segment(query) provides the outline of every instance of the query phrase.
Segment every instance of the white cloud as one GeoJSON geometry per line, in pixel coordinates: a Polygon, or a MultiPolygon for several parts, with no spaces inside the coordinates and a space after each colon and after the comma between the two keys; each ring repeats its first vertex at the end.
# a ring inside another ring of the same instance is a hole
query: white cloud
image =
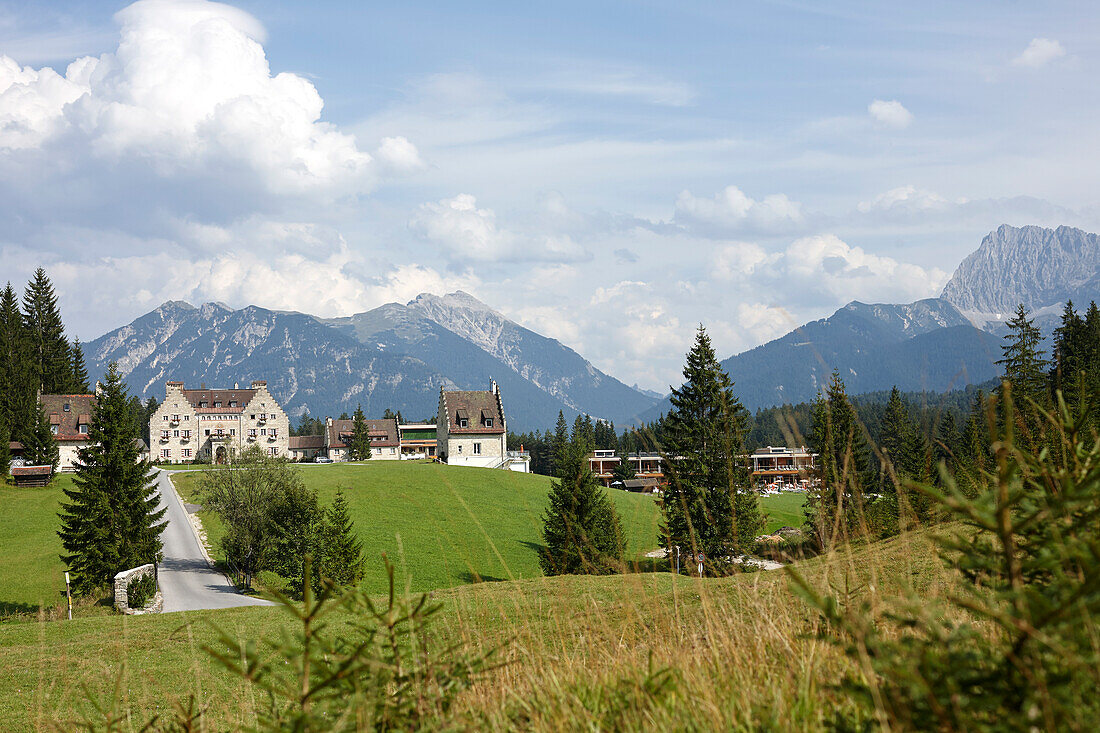
{"type": "Polygon", "coordinates": [[[526,237],[497,225],[495,212],[487,208],[479,208],[475,197],[469,194],[460,194],[452,198],[422,204],[410,222],[410,228],[421,236],[439,245],[442,251],[456,266],[467,266],[472,262],[506,262],[529,261],[569,262],[586,259],[589,255],[567,235],[541,233],[526,237]]]}
{"type": "Polygon", "coordinates": [[[50,165],[73,165],[88,157],[105,165],[140,164],[161,177],[205,178],[225,175],[227,171],[251,177],[251,186],[277,194],[296,194],[317,190],[366,191],[372,183],[371,156],[358,148],[355,138],[320,120],[323,101],[310,81],[289,72],[272,75],[261,43],[265,31],[253,17],[230,6],[198,0],[142,0],[116,13],[120,36],[116,52],[74,61],[62,77],[49,68],[20,68],[12,58],[0,57],[0,151],[42,149],[41,160],[50,165]]]}
{"type": "Polygon", "coordinates": [[[710,198],[695,197],[690,191],[684,191],[678,196],[675,206],[675,221],[693,230],[712,233],[727,233],[735,231],[788,231],[802,225],[803,217],[800,204],[781,194],[768,195],[761,200],[752,199],[736,186],[730,185],[710,198]]]}
{"type": "Polygon", "coordinates": [[[1012,60],[1012,65],[1030,68],[1039,68],[1058,58],[1065,56],[1067,52],[1058,40],[1043,38],[1033,38],[1024,51],[1012,60]]]}
{"type": "Polygon", "coordinates": [[[950,204],[947,199],[933,192],[917,188],[911,185],[907,185],[889,190],[867,201],[860,202],[857,207],[858,211],[862,213],[897,211],[902,210],[908,212],[942,209],[950,204]]]}
{"type": "Polygon", "coordinates": [[[902,130],[912,122],[913,114],[897,100],[883,100],[875,99],[868,107],[869,113],[875,121],[886,126],[902,130]]]}
{"type": "Polygon", "coordinates": [[[404,136],[384,137],[382,142],[375,154],[378,160],[388,169],[397,173],[407,173],[423,169],[427,164],[421,159],[418,149],[404,136]]]}

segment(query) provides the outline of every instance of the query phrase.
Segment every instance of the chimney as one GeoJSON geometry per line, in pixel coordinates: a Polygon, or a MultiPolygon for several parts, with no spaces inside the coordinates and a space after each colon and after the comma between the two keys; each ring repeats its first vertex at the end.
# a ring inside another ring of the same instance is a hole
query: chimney
{"type": "Polygon", "coordinates": [[[333,418],[329,416],[330,417],[326,417],[326,427],[331,427],[333,424],[333,418]]]}
{"type": "Polygon", "coordinates": [[[234,390],[239,389],[239,384],[238,382],[234,382],[234,390]]]}
{"type": "Polygon", "coordinates": [[[251,384],[251,389],[256,389],[266,387],[268,381],[264,380],[253,380],[251,384]]]}
{"type": "Polygon", "coordinates": [[[204,382],[200,382],[200,390],[206,390],[206,383],[204,382]]]}

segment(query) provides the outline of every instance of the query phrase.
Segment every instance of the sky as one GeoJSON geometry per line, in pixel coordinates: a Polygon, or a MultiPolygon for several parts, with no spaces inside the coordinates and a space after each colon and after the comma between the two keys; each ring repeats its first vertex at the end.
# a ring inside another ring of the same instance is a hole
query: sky
{"type": "Polygon", "coordinates": [[[302,311],[329,318],[428,293],[467,291],[521,324],[564,343],[624,382],[664,392],[676,380],[697,325],[705,325],[721,358],[758,345],[854,300],[896,303],[937,296],[957,264],[1000,224],[1068,225],[1100,231],[1100,101],[1097,94],[1100,5],[1089,2],[710,2],[403,3],[146,0],[136,2],[0,2],[0,277],[20,289],[38,265],[55,283],[70,334],[88,341],[172,299],[302,311]]]}

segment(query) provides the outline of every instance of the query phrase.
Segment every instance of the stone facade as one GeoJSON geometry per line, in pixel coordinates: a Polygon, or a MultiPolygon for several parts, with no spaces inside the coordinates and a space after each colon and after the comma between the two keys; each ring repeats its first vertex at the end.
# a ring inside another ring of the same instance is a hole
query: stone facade
{"type": "Polygon", "coordinates": [[[171,463],[189,462],[198,459],[218,463],[230,462],[233,457],[249,446],[258,445],[269,455],[291,458],[289,417],[268,390],[266,381],[256,379],[247,390],[235,386],[230,389],[185,389],[183,382],[167,381],[165,399],[150,419],[150,459],[171,463]]]}
{"type": "Polygon", "coordinates": [[[506,424],[498,385],[494,381],[489,391],[446,391],[441,388],[437,421],[437,454],[440,460],[450,465],[458,465],[491,468],[504,467],[507,457],[506,424]]]}

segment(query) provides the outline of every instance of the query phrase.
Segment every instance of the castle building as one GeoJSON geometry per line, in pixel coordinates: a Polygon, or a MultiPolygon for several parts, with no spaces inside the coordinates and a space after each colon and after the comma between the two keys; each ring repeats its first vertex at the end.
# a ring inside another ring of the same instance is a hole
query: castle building
{"type": "Polygon", "coordinates": [[[150,454],[152,459],[172,463],[188,462],[198,459],[225,464],[250,445],[259,445],[268,455],[291,457],[289,418],[268,390],[266,380],[255,380],[247,390],[234,385],[233,389],[185,389],[182,381],[166,381],[166,397],[150,420],[150,454]]]}
{"type": "Polygon", "coordinates": [[[493,381],[489,391],[447,391],[441,388],[436,428],[437,454],[440,461],[448,464],[489,468],[505,468],[519,472],[529,472],[530,456],[525,452],[507,450],[507,430],[499,386],[493,381]]]}

